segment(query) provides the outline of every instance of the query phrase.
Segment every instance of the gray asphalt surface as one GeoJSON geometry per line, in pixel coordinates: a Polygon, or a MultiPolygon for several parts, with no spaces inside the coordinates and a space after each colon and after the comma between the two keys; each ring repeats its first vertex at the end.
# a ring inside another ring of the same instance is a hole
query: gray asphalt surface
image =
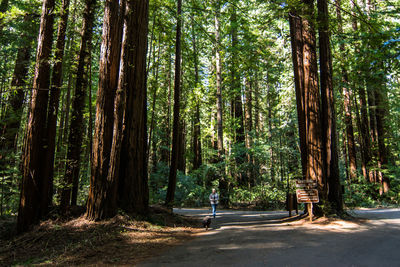
{"type": "MultiPolygon", "coordinates": [[[[138,266],[400,266],[400,209],[371,209],[350,211],[352,215],[368,219],[367,221],[361,224],[344,222],[340,221],[336,223],[324,225],[318,224],[300,224],[285,222],[283,218],[287,216],[288,212],[219,211],[217,218],[212,220],[212,229],[201,234],[193,240],[167,250],[161,255],[156,255],[147,262],[143,262],[138,266]]],[[[173,212],[185,215],[195,216],[202,218],[210,213],[208,209],[177,209],[173,212]]]]}

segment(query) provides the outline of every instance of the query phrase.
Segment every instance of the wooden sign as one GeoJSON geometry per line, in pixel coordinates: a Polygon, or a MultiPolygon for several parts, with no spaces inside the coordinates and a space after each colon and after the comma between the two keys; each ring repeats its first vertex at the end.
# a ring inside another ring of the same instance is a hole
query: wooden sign
{"type": "Polygon", "coordinates": [[[297,199],[298,203],[318,203],[319,201],[318,190],[316,189],[297,189],[296,192],[297,199]]]}
{"type": "Polygon", "coordinates": [[[318,194],[317,185],[316,181],[310,180],[300,180],[296,181],[296,186],[297,190],[296,191],[296,195],[298,203],[317,203],[319,202],[319,198],[318,194]]]}

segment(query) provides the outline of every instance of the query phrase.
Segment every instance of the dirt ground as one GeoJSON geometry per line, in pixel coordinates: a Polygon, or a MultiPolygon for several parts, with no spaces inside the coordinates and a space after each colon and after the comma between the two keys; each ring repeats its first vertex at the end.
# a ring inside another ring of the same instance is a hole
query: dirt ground
{"type": "MultiPolygon", "coordinates": [[[[140,263],[139,266],[400,266],[400,254],[397,250],[400,246],[400,209],[368,209],[349,211],[356,218],[346,221],[336,218],[320,218],[310,223],[307,218],[288,219],[286,212],[221,211],[212,224],[213,228],[211,231],[199,233],[197,238],[168,250],[162,255],[140,263]]],[[[200,217],[207,215],[209,210],[183,210],[175,210],[181,214],[200,217]]]]}
{"type": "Polygon", "coordinates": [[[15,237],[8,237],[3,228],[12,226],[10,221],[0,224],[0,230],[3,230],[3,236],[0,240],[0,266],[28,265],[55,266],[126,265],[133,265],[143,260],[161,253],[168,248],[193,238],[195,234],[201,231],[199,222],[190,218],[185,218],[159,210],[154,211],[150,219],[151,223],[120,215],[112,219],[101,222],[95,222],[87,221],[84,216],[66,221],[52,220],[44,221],[32,231],[15,237]]]}

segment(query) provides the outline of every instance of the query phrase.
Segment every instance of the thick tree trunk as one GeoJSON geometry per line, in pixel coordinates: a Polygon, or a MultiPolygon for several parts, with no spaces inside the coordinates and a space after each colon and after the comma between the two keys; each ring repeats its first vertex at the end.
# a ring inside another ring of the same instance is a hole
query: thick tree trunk
{"type": "Polygon", "coordinates": [[[135,49],[132,53],[132,58],[130,58],[130,66],[126,83],[126,106],[124,120],[124,127],[120,160],[118,195],[119,199],[118,204],[121,208],[128,212],[146,213],[148,209],[149,196],[147,170],[147,97],[146,74],[146,57],[148,26],[148,0],[138,0],[132,3],[133,16],[132,20],[132,34],[133,38],[132,45],[135,49]]]}
{"type": "MultiPolygon", "coordinates": [[[[90,189],[87,204],[87,218],[93,220],[101,219],[115,215],[116,211],[116,187],[118,179],[117,175],[109,176],[111,169],[117,167],[111,163],[111,151],[113,143],[113,127],[115,118],[114,109],[114,100],[117,89],[121,92],[118,86],[118,82],[120,63],[121,43],[123,22],[124,17],[127,23],[130,19],[124,16],[124,1],[114,1],[108,0],[105,4],[104,18],[99,73],[99,86],[97,94],[96,109],[95,130],[93,138],[93,144],[91,166],[91,170],[90,189]]],[[[115,110],[119,116],[119,110],[115,110]]],[[[129,26],[126,23],[125,27],[129,26]]],[[[125,32],[128,29],[124,28],[125,32]]]]}
{"type": "Polygon", "coordinates": [[[325,176],[329,186],[328,199],[332,208],[332,212],[337,213],[341,213],[343,210],[343,201],[340,182],[339,171],[339,162],[337,140],[335,101],[332,78],[332,60],[330,44],[329,19],[328,7],[327,0],[318,0],[319,39],[320,59],[321,94],[322,104],[322,126],[323,131],[325,176]]]}
{"type": "Polygon", "coordinates": [[[180,111],[180,106],[181,70],[181,36],[182,14],[182,1],[178,0],[177,5],[177,21],[176,34],[175,69],[174,92],[174,106],[173,127],[172,146],[171,161],[167,193],[166,198],[165,205],[172,208],[174,204],[174,198],[176,186],[176,179],[178,163],[178,154],[180,145],[179,142],[180,142],[179,138],[181,135],[180,119],[179,115],[180,111]]]}
{"type": "Polygon", "coordinates": [[[304,78],[303,55],[303,48],[302,25],[302,18],[294,11],[289,12],[290,31],[292,50],[292,58],[293,62],[295,83],[296,99],[298,122],[298,126],[300,141],[301,163],[302,167],[302,178],[305,179],[307,171],[307,151],[306,128],[305,105],[304,78]]]}
{"type": "Polygon", "coordinates": [[[76,193],[78,187],[81,156],[81,150],[83,135],[83,112],[85,105],[85,101],[88,79],[89,53],[91,53],[91,46],[94,18],[94,14],[96,9],[97,1],[95,0],[85,0],[85,8],[83,16],[82,36],[79,54],[75,89],[72,101],[71,121],[70,126],[66,164],[66,170],[64,180],[64,188],[62,189],[60,205],[63,210],[70,205],[75,205],[76,203],[71,203],[71,195],[73,191],[76,193]]]}
{"type": "Polygon", "coordinates": [[[54,13],[55,4],[55,0],[43,0],[42,13],[39,33],[35,72],[29,118],[26,133],[26,139],[24,151],[23,166],[22,184],[17,226],[19,233],[29,229],[31,225],[37,223],[48,211],[48,178],[41,175],[41,167],[42,159],[41,157],[43,150],[42,144],[45,133],[45,128],[47,111],[48,91],[50,83],[50,58],[53,36],[54,13]]]}
{"type": "MultiPolygon", "coordinates": [[[[321,199],[327,199],[328,188],[326,178],[324,175],[323,148],[321,115],[320,98],[318,83],[318,72],[316,50],[316,42],[314,26],[311,20],[305,19],[303,18],[302,22],[304,43],[303,50],[304,81],[305,99],[306,128],[307,134],[307,155],[308,159],[307,164],[307,179],[317,181],[321,199]]],[[[305,17],[308,18],[313,18],[313,0],[302,1],[306,4],[305,17]]]]}
{"type": "Polygon", "coordinates": [[[328,188],[326,179],[324,175],[324,168],[322,130],[320,98],[318,83],[318,71],[316,51],[316,42],[314,26],[311,20],[314,10],[314,0],[303,0],[304,5],[301,11],[303,17],[299,17],[292,11],[290,15],[291,34],[296,95],[297,107],[299,126],[300,146],[301,150],[303,175],[305,179],[317,181],[320,197],[323,201],[327,201],[328,188]]]}

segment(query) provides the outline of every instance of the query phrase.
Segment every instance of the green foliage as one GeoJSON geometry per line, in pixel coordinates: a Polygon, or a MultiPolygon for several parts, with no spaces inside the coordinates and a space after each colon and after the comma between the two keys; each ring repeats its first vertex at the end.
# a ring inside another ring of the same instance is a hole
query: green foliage
{"type": "Polygon", "coordinates": [[[231,201],[239,205],[240,207],[240,204],[255,205],[256,208],[263,210],[267,210],[282,209],[285,207],[286,199],[286,193],[284,188],[280,188],[273,183],[264,183],[264,184],[256,186],[250,189],[240,188],[234,188],[231,194],[231,201]]]}

